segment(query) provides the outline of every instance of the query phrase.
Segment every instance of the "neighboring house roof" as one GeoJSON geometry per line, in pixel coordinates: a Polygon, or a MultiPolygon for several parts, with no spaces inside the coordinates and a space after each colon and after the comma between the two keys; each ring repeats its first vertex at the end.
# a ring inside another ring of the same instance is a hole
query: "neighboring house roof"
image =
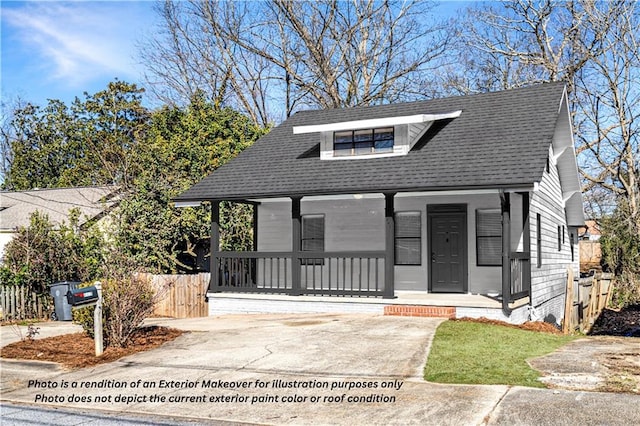
{"type": "MultiPolygon", "coordinates": [[[[229,162],[176,198],[176,201],[227,200],[254,199],[298,195],[302,196],[338,194],[497,188],[529,188],[541,181],[565,96],[563,83],[549,83],[530,87],[497,92],[388,105],[298,112],[229,162]],[[320,133],[294,133],[294,127],[325,125],[342,122],[422,115],[450,114],[454,111],[462,111],[458,117],[436,121],[406,155],[382,158],[352,159],[341,161],[324,161],[320,159],[320,133]]],[[[575,184],[580,187],[575,166],[575,184]]]]}
{"type": "Polygon", "coordinates": [[[68,222],[68,217],[70,210],[76,208],[80,210],[79,224],[81,225],[92,219],[96,218],[103,214],[105,210],[114,204],[114,198],[117,188],[112,186],[90,187],[47,189],[11,192],[7,191],[0,192],[0,232],[14,232],[17,227],[29,226],[31,214],[36,211],[47,214],[52,223],[58,225],[64,222],[68,222]]]}
{"type": "Polygon", "coordinates": [[[593,240],[599,240],[601,236],[600,224],[596,220],[592,219],[585,220],[585,226],[579,229],[579,234],[580,238],[584,239],[593,240]]]}

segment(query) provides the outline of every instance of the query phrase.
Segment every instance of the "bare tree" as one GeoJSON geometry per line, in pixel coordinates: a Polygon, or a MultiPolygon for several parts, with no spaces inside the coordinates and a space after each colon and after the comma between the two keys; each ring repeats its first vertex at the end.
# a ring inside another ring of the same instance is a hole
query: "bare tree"
{"type": "MultiPolygon", "coordinates": [[[[607,201],[616,206],[620,200],[629,208],[630,224],[636,233],[640,233],[640,144],[638,140],[640,132],[640,10],[636,3],[625,3],[619,13],[611,16],[594,7],[588,11],[590,20],[597,22],[608,20],[608,31],[602,34],[603,53],[590,59],[589,64],[576,78],[576,97],[578,108],[575,121],[577,131],[581,170],[586,180],[585,189],[602,188],[611,195],[607,201]]],[[[603,207],[610,212],[611,205],[603,207]]]]}
{"type": "Polygon", "coordinates": [[[260,2],[201,1],[175,2],[167,0],[161,9],[164,30],[161,37],[151,41],[142,51],[142,58],[149,70],[147,78],[156,94],[164,101],[185,102],[199,89],[222,105],[231,105],[250,115],[258,123],[266,124],[308,107],[338,107],[375,104],[424,97],[426,93],[414,89],[424,86],[440,59],[444,58],[451,35],[444,26],[430,21],[430,3],[419,1],[326,0],[320,1],[271,0],[260,2]]]}
{"type": "Polygon", "coordinates": [[[636,2],[579,0],[571,1],[551,1],[515,0],[495,7],[483,6],[469,10],[456,49],[463,65],[457,69],[445,68],[441,80],[445,93],[462,93],[503,89],[549,81],[564,81],[567,85],[576,134],[576,149],[590,213],[599,214],[611,212],[621,199],[629,206],[633,222],[639,231],[638,162],[638,119],[640,100],[640,62],[638,58],[639,16],[640,10],[636,2]]]}
{"type": "Polygon", "coordinates": [[[603,54],[606,48],[602,36],[608,32],[614,23],[606,17],[614,17],[625,9],[625,1],[595,3],[591,0],[565,1],[545,0],[541,1],[527,0],[515,0],[494,6],[490,4],[468,9],[465,18],[460,25],[460,36],[457,41],[456,53],[462,60],[455,69],[451,67],[446,68],[447,77],[442,80],[444,89],[450,92],[467,93],[481,91],[507,89],[524,85],[553,81],[565,81],[573,94],[574,77],[596,56],[603,54]]]}

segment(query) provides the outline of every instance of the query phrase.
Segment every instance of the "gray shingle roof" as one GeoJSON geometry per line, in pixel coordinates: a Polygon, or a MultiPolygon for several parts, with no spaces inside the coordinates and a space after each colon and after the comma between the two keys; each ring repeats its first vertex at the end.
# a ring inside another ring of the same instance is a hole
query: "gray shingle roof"
{"type": "Polygon", "coordinates": [[[80,210],[79,225],[83,224],[87,221],[101,215],[107,209],[114,205],[115,200],[111,198],[116,192],[117,188],[112,186],[105,186],[101,187],[86,187],[45,189],[13,192],[7,191],[0,192],[0,232],[14,232],[17,227],[28,226],[30,222],[30,217],[33,212],[38,211],[47,215],[53,224],[58,225],[69,221],[69,210],[76,208],[80,210]]]}
{"type": "Polygon", "coordinates": [[[535,86],[498,92],[389,105],[299,112],[284,122],[232,160],[177,197],[177,201],[260,198],[296,195],[318,195],[348,193],[414,191],[473,188],[502,188],[528,186],[541,180],[553,135],[564,88],[563,83],[549,83],[535,86]],[[336,161],[320,160],[318,146],[320,138],[318,133],[293,135],[292,127],[299,126],[420,114],[446,113],[462,109],[461,117],[435,124],[417,145],[406,156],[336,161]]]}

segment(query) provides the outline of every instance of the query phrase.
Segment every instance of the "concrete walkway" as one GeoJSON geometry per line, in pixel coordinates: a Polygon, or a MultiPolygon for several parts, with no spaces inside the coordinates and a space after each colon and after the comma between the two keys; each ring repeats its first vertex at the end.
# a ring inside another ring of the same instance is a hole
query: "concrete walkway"
{"type": "Polygon", "coordinates": [[[337,425],[397,425],[562,424],[633,424],[637,422],[640,397],[635,395],[545,390],[500,386],[441,385],[423,382],[422,370],[435,329],[441,319],[390,317],[367,315],[256,315],[178,320],[154,320],[149,322],[192,331],[159,349],[127,357],[113,363],[74,371],[65,371],[49,364],[2,361],[2,400],[20,403],[95,409],[124,415],[143,414],[178,417],[204,424],[215,421],[243,422],[252,424],[337,425]]]}

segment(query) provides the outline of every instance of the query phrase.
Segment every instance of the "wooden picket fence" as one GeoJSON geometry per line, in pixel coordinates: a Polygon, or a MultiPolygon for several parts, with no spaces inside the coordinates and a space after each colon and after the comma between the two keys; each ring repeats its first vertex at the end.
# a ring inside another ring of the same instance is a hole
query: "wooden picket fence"
{"type": "Polygon", "coordinates": [[[207,289],[209,285],[210,274],[206,273],[187,275],[162,275],[146,274],[140,273],[138,276],[149,280],[157,293],[157,300],[153,316],[179,318],[191,318],[204,317],[208,316],[208,304],[205,299],[207,289]]]}
{"type": "Polygon", "coordinates": [[[609,302],[613,291],[612,284],[613,274],[599,272],[585,278],[574,279],[573,272],[569,269],[568,278],[567,295],[565,309],[565,319],[563,323],[563,332],[568,333],[578,330],[584,333],[588,333],[591,329],[598,318],[609,302]]]}
{"type": "Polygon", "coordinates": [[[53,310],[53,301],[51,296],[39,294],[30,290],[27,286],[0,286],[0,320],[3,322],[8,322],[32,319],[44,320],[49,318],[53,310]]]}

